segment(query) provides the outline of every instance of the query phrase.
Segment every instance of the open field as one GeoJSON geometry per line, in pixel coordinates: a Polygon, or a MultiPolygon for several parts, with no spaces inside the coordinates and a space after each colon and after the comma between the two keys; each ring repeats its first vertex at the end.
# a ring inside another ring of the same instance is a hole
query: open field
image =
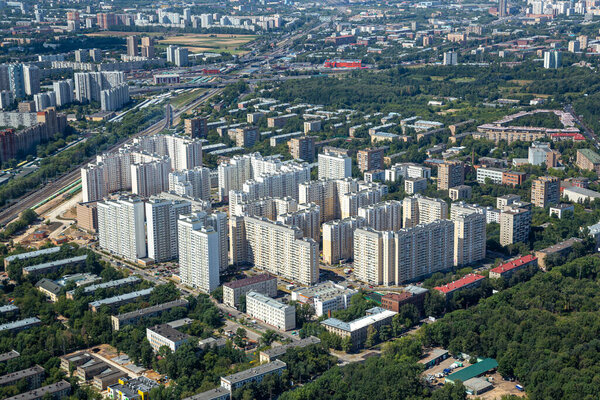
{"type": "Polygon", "coordinates": [[[181,94],[171,100],[171,104],[177,108],[181,108],[195,100],[201,96],[206,92],[206,89],[194,89],[181,94]]]}
{"type": "Polygon", "coordinates": [[[146,33],[134,32],[105,31],[88,34],[88,36],[97,37],[124,37],[134,35],[142,36],[165,37],[158,40],[156,44],[165,46],[172,45],[176,45],[186,47],[193,53],[208,52],[215,52],[219,53],[224,52],[232,54],[244,54],[245,50],[240,50],[241,47],[257,38],[257,35],[223,34],[184,34],[172,36],[165,36],[165,34],[160,32],[150,32],[146,33]]]}
{"type": "Polygon", "coordinates": [[[186,34],[179,36],[172,36],[158,41],[159,44],[166,45],[177,45],[187,47],[190,51],[195,53],[204,52],[225,52],[233,54],[243,54],[245,51],[238,49],[255,39],[256,35],[215,34],[186,34]]]}

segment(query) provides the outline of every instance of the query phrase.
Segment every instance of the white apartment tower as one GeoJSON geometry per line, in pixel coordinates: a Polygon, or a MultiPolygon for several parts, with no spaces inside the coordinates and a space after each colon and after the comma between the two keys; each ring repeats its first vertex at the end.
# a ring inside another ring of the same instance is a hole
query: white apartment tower
{"type": "Polygon", "coordinates": [[[182,283],[200,289],[208,294],[219,286],[219,277],[221,257],[220,240],[219,234],[210,226],[206,225],[205,216],[190,214],[181,217],[178,222],[179,254],[180,275],[182,283]]]}
{"type": "Polygon", "coordinates": [[[230,230],[236,235],[245,235],[241,237],[230,236],[230,240],[245,248],[246,251],[239,249],[246,257],[246,261],[272,274],[306,285],[311,285],[317,282],[319,277],[318,266],[318,243],[309,238],[303,238],[303,233],[298,227],[289,227],[277,222],[272,222],[265,218],[247,216],[243,218],[244,228],[239,227],[240,220],[236,218],[237,230],[230,230]]]}
{"type": "Polygon", "coordinates": [[[472,212],[474,213],[458,215],[453,219],[454,225],[454,265],[461,266],[471,264],[484,259],[486,254],[486,217],[484,214],[472,212]]]}
{"type": "Polygon", "coordinates": [[[145,205],[147,230],[148,252],[148,257],[152,258],[155,262],[164,262],[178,257],[178,245],[177,222],[180,215],[191,213],[191,203],[187,201],[173,201],[152,197],[145,205]]]}
{"type": "Polygon", "coordinates": [[[169,174],[169,190],[180,195],[185,195],[204,200],[210,201],[210,169],[203,167],[195,167],[197,168],[178,171],[174,171],[169,174]]]}
{"type": "Polygon", "coordinates": [[[349,156],[338,153],[327,153],[318,155],[318,175],[319,179],[342,179],[352,176],[352,160],[349,156]]]}
{"type": "Polygon", "coordinates": [[[418,194],[414,196],[405,198],[403,201],[403,228],[409,228],[421,224],[427,224],[442,219],[448,219],[448,206],[446,202],[440,199],[424,197],[418,194]]]}
{"type": "Polygon", "coordinates": [[[448,270],[453,266],[454,236],[454,224],[448,220],[439,220],[434,222],[400,230],[396,232],[386,231],[376,231],[371,228],[365,228],[357,229],[354,233],[354,267],[356,276],[362,281],[372,284],[387,286],[411,281],[431,274],[438,271],[448,270]]]}
{"type": "Polygon", "coordinates": [[[98,234],[100,247],[114,254],[129,260],[134,261],[147,256],[145,236],[144,217],[144,202],[139,198],[134,196],[130,196],[98,203],[98,234]]]}

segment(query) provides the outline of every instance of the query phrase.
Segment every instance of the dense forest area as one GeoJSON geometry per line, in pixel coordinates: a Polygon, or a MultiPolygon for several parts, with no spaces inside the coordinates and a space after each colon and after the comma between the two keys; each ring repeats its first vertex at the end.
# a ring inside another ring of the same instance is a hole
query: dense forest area
{"type": "Polygon", "coordinates": [[[600,295],[597,287],[600,282],[600,258],[594,255],[580,258],[558,267],[554,267],[550,272],[537,274],[530,280],[498,293],[482,301],[477,306],[448,314],[436,323],[425,327],[423,331],[424,344],[443,346],[453,353],[463,352],[483,357],[492,357],[498,360],[500,373],[507,377],[513,376],[523,383],[531,400],[552,399],[596,399],[600,373],[600,340],[600,317],[597,311],[600,306],[600,295]]]}

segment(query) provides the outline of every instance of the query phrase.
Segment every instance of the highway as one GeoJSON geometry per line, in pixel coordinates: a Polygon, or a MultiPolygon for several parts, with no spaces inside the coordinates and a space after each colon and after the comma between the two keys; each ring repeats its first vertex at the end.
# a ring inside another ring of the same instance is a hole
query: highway
{"type": "MultiPolygon", "coordinates": [[[[20,213],[59,191],[64,187],[72,183],[80,178],[80,169],[95,159],[94,157],[78,165],[62,176],[40,188],[38,188],[22,197],[4,209],[0,210],[0,225],[4,226],[20,215],[20,213]]],[[[169,127],[173,124],[177,124],[181,115],[194,108],[218,94],[221,93],[222,89],[212,89],[198,99],[181,109],[174,112],[172,116],[170,112],[166,112],[165,117],[152,125],[132,136],[115,144],[104,152],[110,152],[114,151],[125,144],[131,142],[137,137],[156,134],[169,127]]]]}

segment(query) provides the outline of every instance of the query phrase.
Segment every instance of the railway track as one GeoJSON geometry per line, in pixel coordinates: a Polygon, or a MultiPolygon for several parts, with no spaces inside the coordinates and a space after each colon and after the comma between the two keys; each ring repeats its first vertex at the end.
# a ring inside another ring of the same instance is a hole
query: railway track
{"type": "MultiPolygon", "coordinates": [[[[53,195],[66,186],[73,183],[80,178],[80,169],[94,160],[92,158],[78,165],[64,175],[40,188],[25,195],[9,206],[0,211],[0,226],[4,226],[16,218],[25,210],[32,207],[41,201],[53,195]]],[[[177,124],[181,115],[193,108],[194,108],[216,95],[221,93],[222,89],[217,89],[193,102],[177,112],[167,112],[164,118],[136,134],[110,147],[106,152],[111,152],[141,136],[157,134],[164,129],[168,128],[172,123],[177,124]]]]}

